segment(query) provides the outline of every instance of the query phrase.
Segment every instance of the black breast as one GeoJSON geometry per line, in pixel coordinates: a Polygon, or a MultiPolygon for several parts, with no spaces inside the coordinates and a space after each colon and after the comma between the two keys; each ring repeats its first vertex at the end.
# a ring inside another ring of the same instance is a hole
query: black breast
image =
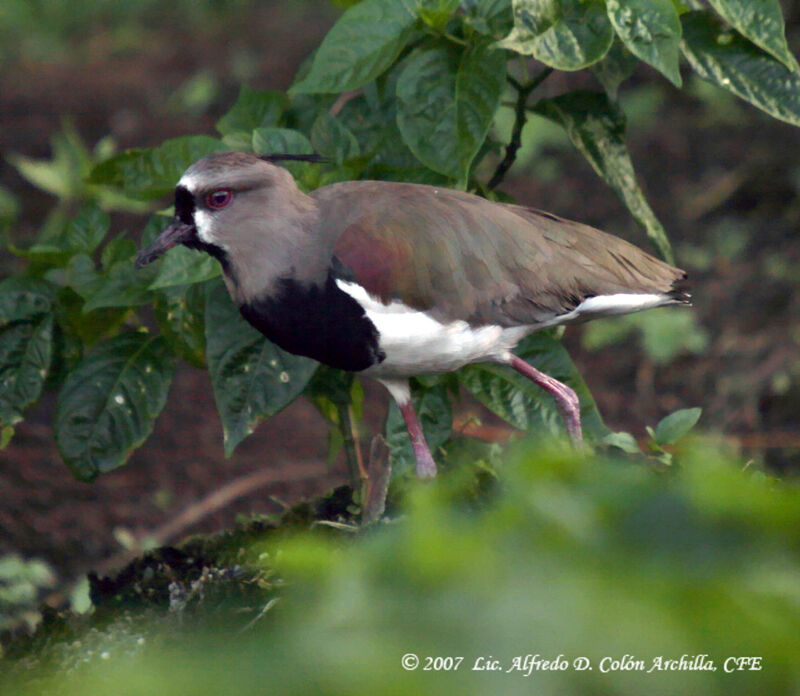
{"type": "Polygon", "coordinates": [[[367,317],[360,304],[337,286],[333,274],[329,274],[324,286],[306,286],[286,277],[278,282],[278,291],[240,306],[243,317],[271,341],[288,352],[312,358],[331,367],[352,371],[360,371],[382,361],[385,356],[378,349],[378,334],[374,325],[367,317]]]}

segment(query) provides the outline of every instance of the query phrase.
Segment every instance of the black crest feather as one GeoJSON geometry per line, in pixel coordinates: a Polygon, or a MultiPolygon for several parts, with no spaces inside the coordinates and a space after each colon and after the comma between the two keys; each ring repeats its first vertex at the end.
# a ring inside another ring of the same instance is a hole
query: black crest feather
{"type": "Polygon", "coordinates": [[[317,154],[300,154],[278,153],[271,154],[264,154],[256,155],[261,159],[269,162],[288,161],[296,161],[318,163],[322,163],[329,162],[329,159],[317,154]]]}

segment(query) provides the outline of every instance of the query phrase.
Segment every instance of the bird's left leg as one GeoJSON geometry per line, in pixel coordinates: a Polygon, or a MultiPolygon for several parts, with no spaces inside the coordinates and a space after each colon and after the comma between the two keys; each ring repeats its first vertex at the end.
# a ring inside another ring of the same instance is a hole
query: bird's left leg
{"type": "Polygon", "coordinates": [[[378,379],[385,386],[395,400],[403,416],[411,441],[416,461],[416,471],[419,478],[434,478],[437,473],[436,465],[429,448],[425,440],[422,428],[415,412],[411,398],[410,386],[407,379],[378,379]]]}
{"type": "Polygon", "coordinates": [[[579,399],[574,390],[567,385],[538,370],[522,359],[511,353],[504,355],[501,361],[509,365],[536,384],[552,395],[564,420],[568,436],[574,447],[578,450],[582,450],[582,434],[579,399]]]}

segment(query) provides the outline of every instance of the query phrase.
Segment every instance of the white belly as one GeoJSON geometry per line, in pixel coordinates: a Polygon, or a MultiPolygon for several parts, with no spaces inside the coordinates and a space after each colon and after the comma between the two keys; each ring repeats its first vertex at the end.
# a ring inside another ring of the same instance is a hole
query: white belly
{"type": "Polygon", "coordinates": [[[338,286],[354,298],[363,307],[368,318],[375,326],[379,335],[379,348],[386,356],[384,361],[369,368],[362,373],[372,376],[408,376],[449,372],[473,362],[496,360],[509,351],[526,335],[538,327],[526,326],[507,328],[496,325],[472,327],[465,321],[441,323],[426,313],[411,308],[398,301],[394,301],[387,305],[369,295],[364,288],[354,283],[337,280],[338,286]]]}
{"type": "Polygon", "coordinates": [[[638,293],[597,296],[584,300],[575,309],[538,324],[507,327],[496,325],[471,326],[462,320],[442,324],[426,313],[414,309],[396,300],[386,304],[368,294],[365,289],[356,283],[337,280],[338,287],[351,296],[363,307],[367,317],[375,326],[379,335],[379,348],[386,356],[384,361],[365,370],[363,374],[378,377],[405,377],[454,371],[470,363],[486,361],[506,362],[507,355],[521,339],[534,331],[562,324],[579,322],[598,317],[634,312],[676,302],[669,295],[638,293]]]}

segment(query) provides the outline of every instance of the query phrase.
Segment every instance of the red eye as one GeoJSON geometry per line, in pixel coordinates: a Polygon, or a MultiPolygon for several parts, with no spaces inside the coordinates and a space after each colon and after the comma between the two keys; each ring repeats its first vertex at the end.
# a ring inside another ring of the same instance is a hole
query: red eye
{"type": "Polygon", "coordinates": [[[233,197],[233,192],[229,189],[220,189],[207,193],[204,200],[207,207],[215,210],[224,208],[230,203],[233,197]]]}

